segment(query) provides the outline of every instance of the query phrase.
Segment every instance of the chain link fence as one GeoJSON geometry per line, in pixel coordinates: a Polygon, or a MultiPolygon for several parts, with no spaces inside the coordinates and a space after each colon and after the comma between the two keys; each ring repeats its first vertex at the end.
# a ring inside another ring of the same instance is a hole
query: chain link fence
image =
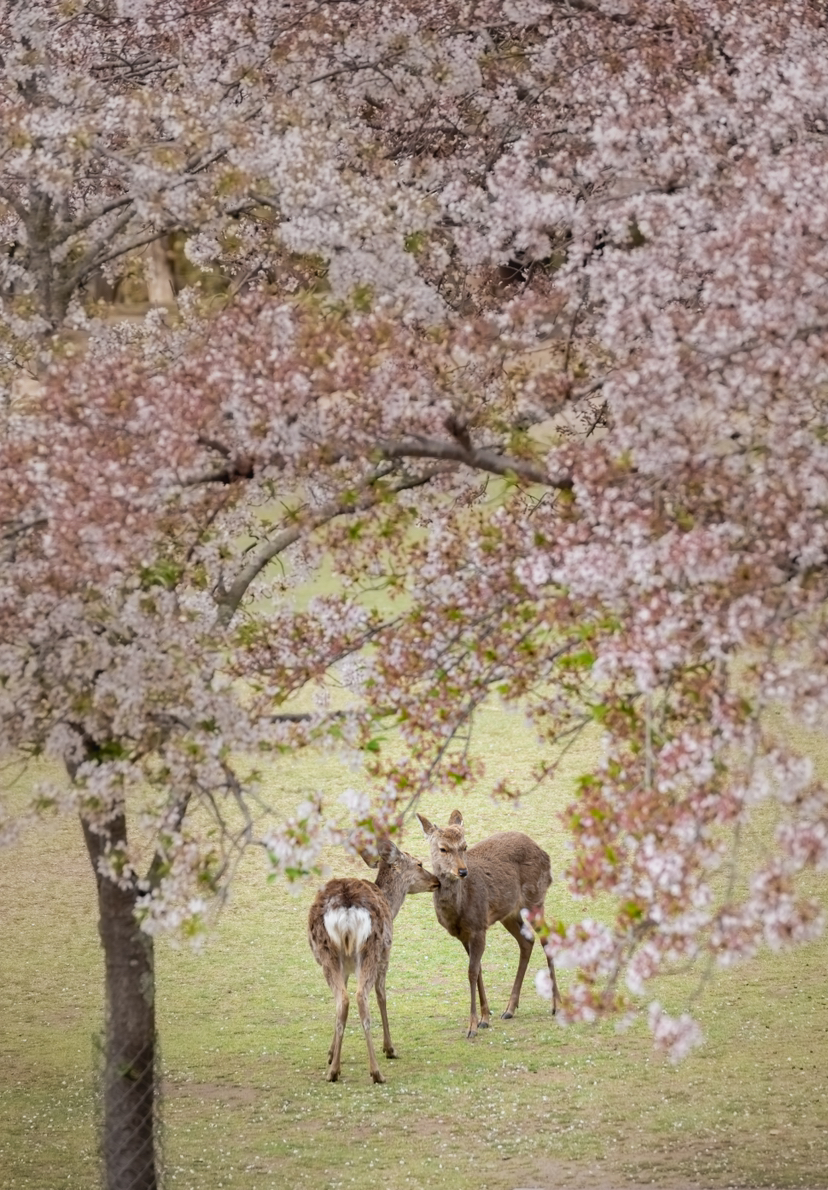
{"type": "Polygon", "coordinates": [[[157,1040],[148,1045],[132,1049],[109,1035],[108,1030],[95,1035],[93,1039],[96,1075],[98,1144],[101,1190],[164,1190],[164,1165],[160,1053],[157,1040]]]}

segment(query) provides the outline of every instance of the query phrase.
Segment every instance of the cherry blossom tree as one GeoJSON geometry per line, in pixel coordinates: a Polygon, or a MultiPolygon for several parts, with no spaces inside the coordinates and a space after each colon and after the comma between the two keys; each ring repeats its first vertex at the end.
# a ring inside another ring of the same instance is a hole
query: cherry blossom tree
{"type": "Polygon", "coordinates": [[[3,552],[0,708],[2,750],[57,759],[71,780],[41,786],[31,815],[55,807],[79,814],[97,880],[108,985],[110,1070],[105,1141],[108,1186],[154,1186],[152,936],[163,927],[194,932],[249,842],[261,840],[289,878],[313,872],[323,845],[381,825],[396,828],[424,790],[480,777],[469,731],[478,707],[492,696],[525,708],[546,746],[539,788],[583,731],[602,733],[603,761],[580,779],[564,822],[575,847],[566,878],[573,893],[611,897],[612,921],[535,922],[559,964],[576,968],[564,1014],[570,1020],[645,1009],[657,1044],[678,1058],[700,1039],[694,1021],[647,1002],[646,982],[678,961],[696,961],[702,983],[714,966],[817,935],[824,909],[798,892],[798,876],[828,863],[828,804],[822,779],[767,713],[780,704],[791,721],[818,731],[826,718],[826,339],[828,34],[820,5],[803,1],[744,13],[716,0],[333,3],[185,4],[6,4],[3,10],[3,313],[9,377],[31,366],[43,384],[5,405],[0,472],[3,552]],[[170,231],[185,235],[191,262],[226,279],[222,310],[210,312],[198,284],[179,296],[179,315],[124,329],[100,321],[85,285],[170,231]],[[286,749],[334,741],[362,756],[381,793],[349,795],[339,808],[310,799],[287,823],[270,822],[258,798],[257,766],[286,749]],[[295,580],[326,559],[342,590],[296,613],[277,559],[286,556],[295,580]],[[285,705],[293,694],[336,677],[353,688],[350,709],[299,716],[285,705]],[[769,805],[775,842],[754,871],[743,871],[744,835],[769,805]],[[382,585],[392,610],[372,612],[364,591],[382,585]],[[191,809],[211,814],[217,835],[198,834],[191,809]],[[79,329],[84,350],[64,359],[79,329]]]}

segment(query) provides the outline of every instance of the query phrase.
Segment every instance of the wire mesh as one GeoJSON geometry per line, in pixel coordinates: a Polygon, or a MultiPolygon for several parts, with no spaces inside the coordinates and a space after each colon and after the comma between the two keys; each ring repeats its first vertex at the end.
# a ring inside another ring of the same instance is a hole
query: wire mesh
{"type": "Polygon", "coordinates": [[[127,1047],[107,1030],[94,1038],[98,1091],[98,1128],[101,1190],[164,1190],[164,1176],[161,1061],[156,1037],[144,1046],[127,1047]]]}

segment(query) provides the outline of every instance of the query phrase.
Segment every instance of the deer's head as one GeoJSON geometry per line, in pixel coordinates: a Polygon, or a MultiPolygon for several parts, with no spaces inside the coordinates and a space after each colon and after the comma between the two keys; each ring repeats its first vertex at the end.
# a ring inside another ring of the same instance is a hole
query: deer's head
{"type": "Polygon", "coordinates": [[[466,863],[466,844],[462,816],[459,810],[453,810],[450,816],[448,825],[443,829],[431,823],[422,813],[417,815],[430,846],[432,866],[437,877],[442,881],[464,879],[468,874],[466,863]]]}
{"type": "Polygon", "coordinates": [[[397,847],[386,834],[377,838],[376,842],[377,858],[367,849],[363,849],[358,852],[368,866],[378,870],[376,882],[381,886],[392,883],[398,885],[404,894],[410,894],[433,891],[439,888],[439,881],[436,875],[424,868],[422,861],[397,847]]]}

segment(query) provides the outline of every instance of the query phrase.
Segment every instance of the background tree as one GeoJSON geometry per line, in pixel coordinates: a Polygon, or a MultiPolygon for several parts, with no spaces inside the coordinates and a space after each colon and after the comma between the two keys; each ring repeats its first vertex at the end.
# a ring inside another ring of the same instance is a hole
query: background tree
{"type": "MultiPolygon", "coordinates": [[[[573,795],[571,887],[611,894],[618,907],[613,925],[546,923],[558,962],[578,965],[569,1017],[635,1006],[649,977],[679,957],[710,966],[815,934],[823,911],[795,891],[800,871],[828,863],[827,794],[793,746],[771,731],[766,709],[781,702],[790,718],[819,730],[825,717],[825,208],[826,31],[820,6],[801,2],[746,15],[718,3],[425,4],[383,4],[114,7],[6,5],[4,13],[4,313],[10,369],[53,358],[42,390],[6,408],[2,445],[3,570],[0,717],[3,748],[60,759],[71,787],[42,791],[35,813],[52,804],[79,812],[99,885],[105,950],[135,956],[144,983],[127,990],[108,965],[111,1068],[135,1074],[132,1106],[109,1106],[108,1137],[151,1095],[151,935],[164,925],[193,928],[249,840],[265,838],[282,871],[306,874],[333,829],[398,823],[425,787],[465,782],[481,770],[464,738],[477,706],[492,694],[527,707],[550,746],[540,781],[578,731],[599,724],[606,758],[573,795]],[[326,732],[326,717],[294,718],[281,704],[348,656],[359,656],[358,704],[332,722],[336,737],[367,752],[383,790],[372,805],[356,798],[339,821],[319,802],[268,833],[257,821],[255,760],[326,732]],[[227,277],[225,310],[211,317],[193,292],[169,328],[155,314],[140,331],[100,326],[82,288],[93,273],[172,230],[186,234],[190,259],[227,277]],[[286,550],[332,565],[343,594],[296,615],[267,567],[286,550]],[[776,847],[739,893],[739,842],[749,814],[767,798],[778,803],[776,847]],[[365,610],[364,586],[405,594],[389,616],[365,610]],[[198,802],[215,817],[220,842],[196,834],[189,811],[198,802]],[[152,858],[141,865],[126,825],[142,813],[152,858]],[[116,1050],[131,1029],[116,1014],[137,992],[135,1052],[116,1050]],[[84,360],[60,362],[67,328],[84,329],[84,360]],[[382,747],[380,727],[391,724],[407,749],[382,747]],[[323,274],[323,295],[302,294],[307,276],[323,274]]],[[[691,1018],[673,1020],[649,1006],[655,1039],[677,1056],[698,1038],[691,1018]]],[[[108,1178],[119,1186],[115,1152],[151,1171],[151,1131],[130,1151],[112,1141],[108,1178]]]]}

